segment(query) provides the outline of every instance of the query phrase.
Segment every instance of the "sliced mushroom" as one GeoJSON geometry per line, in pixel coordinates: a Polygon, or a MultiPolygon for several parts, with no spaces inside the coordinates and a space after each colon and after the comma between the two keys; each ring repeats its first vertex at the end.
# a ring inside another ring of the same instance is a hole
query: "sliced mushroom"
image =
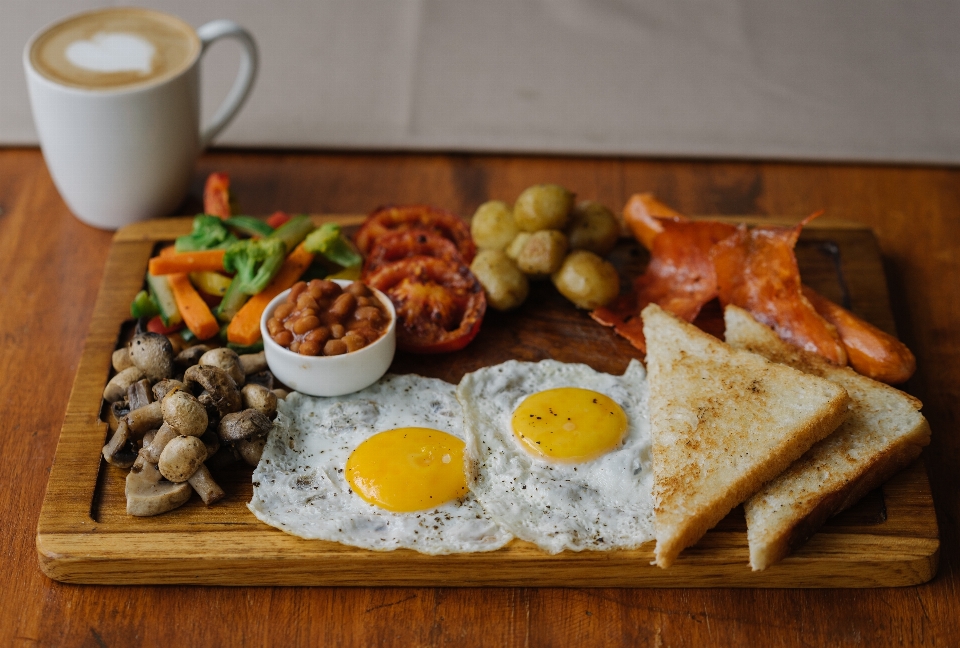
{"type": "Polygon", "coordinates": [[[227,443],[233,443],[243,440],[265,437],[273,426],[272,422],[262,413],[254,409],[246,409],[242,411],[225,415],[221,420],[218,429],[221,440],[227,443]]]}
{"type": "Polygon", "coordinates": [[[137,451],[131,443],[132,439],[126,416],[119,423],[117,428],[108,442],[102,449],[102,457],[110,464],[122,468],[130,468],[134,463],[137,457],[137,451]]]}
{"type": "Polygon", "coordinates": [[[121,419],[129,413],[130,409],[129,405],[126,400],[119,400],[109,404],[107,411],[107,421],[111,432],[115,432],[121,419]]]}
{"type": "Polygon", "coordinates": [[[173,375],[173,359],[174,355],[172,345],[167,337],[161,334],[150,332],[144,332],[134,336],[129,345],[129,352],[134,365],[141,369],[146,377],[153,381],[157,381],[169,378],[173,375]]]}
{"type": "Polygon", "coordinates": [[[244,408],[254,409],[262,413],[268,418],[272,420],[276,417],[277,411],[277,396],[269,389],[259,384],[249,383],[242,388],[241,393],[244,408]]]}
{"type": "Polygon", "coordinates": [[[204,344],[197,344],[186,348],[174,357],[175,366],[183,371],[199,363],[200,357],[210,350],[210,347],[204,344]]]}
{"type": "Polygon", "coordinates": [[[180,435],[170,440],[166,445],[159,458],[158,468],[163,477],[173,482],[178,483],[186,482],[207,458],[207,451],[203,441],[197,437],[180,435]]]}
{"type": "Polygon", "coordinates": [[[253,354],[244,354],[239,356],[239,361],[246,376],[248,376],[267,370],[268,367],[264,350],[253,354]]]}
{"type": "Polygon", "coordinates": [[[130,385],[127,389],[127,400],[130,405],[130,409],[134,410],[148,405],[155,400],[152,393],[150,381],[146,377],[130,385]]]}
{"type": "Polygon", "coordinates": [[[272,390],[274,388],[275,378],[270,370],[265,370],[259,372],[247,375],[246,380],[246,384],[258,384],[272,390]]]}
{"type": "Polygon", "coordinates": [[[112,365],[115,371],[120,372],[127,368],[134,366],[127,347],[123,347],[115,350],[112,356],[112,365]]]}
{"type": "Polygon", "coordinates": [[[145,374],[141,369],[135,366],[131,366],[117,373],[107,384],[104,390],[103,397],[107,402],[111,403],[125,398],[127,389],[133,383],[144,378],[145,374]]]}
{"type": "Polygon", "coordinates": [[[277,396],[278,400],[282,400],[286,398],[290,393],[287,389],[276,388],[271,391],[277,396]]]}
{"type": "Polygon", "coordinates": [[[152,389],[155,400],[160,401],[169,393],[178,389],[186,389],[186,385],[182,381],[173,379],[165,379],[154,384],[152,389]]]}
{"type": "Polygon", "coordinates": [[[240,441],[236,443],[236,447],[243,460],[249,465],[255,467],[258,465],[264,449],[266,441],[265,436],[253,439],[240,441]]]}
{"type": "Polygon", "coordinates": [[[246,376],[238,354],[228,347],[221,347],[210,350],[202,355],[199,360],[200,365],[217,367],[231,377],[238,388],[242,386],[245,382],[246,376]]]}
{"type": "Polygon", "coordinates": [[[216,422],[226,414],[240,410],[242,406],[240,393],[231,377],[219,368],[205,365],[196,365],[186,370],[184,377],[184,381],[190,391],[198,395],[197,397],[207,410],[208,416],[216,422]]]}
{"type": "Polygon", "coordinates": [[[166,395],[161,403],[163,421],[179,434],[198,437],[206,431],[209,421],[206,409],[192,394],[183,390],[176,390],[166,395]]]}
{"type": "Polygon", "coordinates": [[[174,483],[164,480],[157,467],[151,463],[143,461],[138,461],[127,475],[125,489],[127,514],[137,516],[153,516],[172,510],[182,505],[190,498],[191,489],[188,483],[174,483]]]}
{"type": "Polygon", "coordinates": [[[112,465],[128,469],[134,462],[137,456],[137,451],[133,443],[143,437],[145,433],[162,425],[160,403],[154,403],[131,411],[121,418],[111,438],[101,451],[105,460],[112,465]]]}

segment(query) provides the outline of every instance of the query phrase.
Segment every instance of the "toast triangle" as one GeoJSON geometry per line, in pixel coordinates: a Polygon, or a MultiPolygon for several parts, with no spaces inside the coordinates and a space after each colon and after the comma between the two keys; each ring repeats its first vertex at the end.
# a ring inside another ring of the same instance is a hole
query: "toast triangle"
{"type": "Polygon", "coordinates": [[[850,414],[834,433],[816,444],[798,460],[744,503],[747,524],[751,568],[761,570],[777,562],[803,543],[832,515],[848,507],[917,457],[930,438],[930,427],[919,410],[922,403],[910,395],[861,375],[847,367],[839,367],[814,354],[784,342],[772,330],[755,320],[746,310],[730,305],[725,310],[726,341],[733,347],[750,351],[807,373],[832,380],[845,388],[851,399],[850,414]]]}
{"type": "Polygon", "coordinates": [[[651,303],[641,312],[648,346],[647,361],[654,483],[655,561],[659,567],[669,567],[683,549],[695,543],[723,517],[839,425],[846,413],[848,400],[845,390],[835,383],[769,361],[753,353],[736,350],[651,303]]]}

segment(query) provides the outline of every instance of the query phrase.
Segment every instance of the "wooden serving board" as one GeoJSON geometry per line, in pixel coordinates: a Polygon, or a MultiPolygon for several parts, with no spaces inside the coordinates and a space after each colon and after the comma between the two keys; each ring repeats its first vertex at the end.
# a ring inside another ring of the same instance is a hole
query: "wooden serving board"
{"type": "MultiPolygon", "coordinates": [[[[654,542],[632,551],[543,553],[532,545],[517,540],[495,552],[428,557],[409,550],[377,552],[293,537],[259,522],[246,508],[252,492],[250,467],[230,467],[215,476],[229,496],[208,509],[195,496],[180,509],[151,519],[125,515],[124,470],[105,464],[99,455],[107,436],[107,424],[100,420],[101,394],[110,374],[111,355],[129,322],[129,304],[141,286],[147,263],[157,244],[189,231],[191,219],[179,218],[138,223],[116,233],[68,406],[38,524],[37,545],[41,569],[52,579],[71,583],[164,584],[395,586],[743,587],[880,587],[918,584],[933,578],[938,564],[939,537],[927,475],[920,460],[846,512],[835,517],[800,550],[764,572],[750,571],[743,513],[738,507],[666,571],[651,565],[654,542]]],[[[397,355],[392,372],[414,372],[456,383],[468,371],[511,359],[583,362],[598,370],[620,375],[638,351],[565,301],[548,283],[536,284],[526,304],[512,313],[488,312],[479,337],[463,351],[440,356],[397,355]]],[[[872,231],[857,224],[825,220],[808,226],[796,248],[804,282],[891,333],[893,327],[880,255],[872,231]]],[[[636,276],[646,264],[648,255],[634,243],[624,239],[611,257],[625,277],[636,276]]],[[[315,221],[356,225],[363,217],[353,215],[315,216],[315,221]]],[[[718,307],[698,321],[706,329],[718,329],[720,315],[718,307]]],[[[761,222],[749,217],[726,220],[761,222]]]]}

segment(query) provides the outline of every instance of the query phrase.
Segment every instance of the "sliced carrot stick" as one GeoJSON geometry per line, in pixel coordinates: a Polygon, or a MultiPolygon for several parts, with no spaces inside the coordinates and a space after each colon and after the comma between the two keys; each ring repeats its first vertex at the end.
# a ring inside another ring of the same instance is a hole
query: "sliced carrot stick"
{"type": "Polygon", "coordinates": [[[208,250],[168,254],[165,249],[160,255],[149,260],[149,272],[155,276],[168,274],[223,270],[224,250],[208,250]]]}
{"type": "Polygon", "coordinates": [[[264,290],[251,297],[237,313],[228,325],[227,332],[228,341],[236,344],[251,345],[257,342],[260,338],[260,318],[269,302],[280,293],[292,286],[308,268],[313,261],[314,255],[306,250],[304,243],[300,243],[287,257],[278,272],[264,290]]]}
{"type": "Polygon", "coordinates": [[[208,306],[193,286],[186,273],[177,273],[168,275],[168,280],[180,313],[187,327],[201,340],[205,340],[215,336],[219,331],[219,325],[208,306]]]}

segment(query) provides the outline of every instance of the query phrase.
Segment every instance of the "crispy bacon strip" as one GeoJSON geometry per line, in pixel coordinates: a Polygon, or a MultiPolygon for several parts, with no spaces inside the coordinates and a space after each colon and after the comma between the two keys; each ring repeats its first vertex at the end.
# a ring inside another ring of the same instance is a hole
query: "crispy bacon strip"
{"type": "Polygon", "coordinates": [[[648,250],[653,250],[653,240],[664,230],[663,221],[688,221],[687,217],[669,207],[658,200],[650,193],[640,193],[631,195],[623,210],[624,220],[634,236],[648,250]]]}
{"type": "Polygon", "coordinates": [[[858,373],[879,381],[890,384],[901,384],[911,377],[916,368],[916,361],[912,352],[899,340],[865,321],[806,286],[802,286],[803,294],[822,317],[836,327],[841,340],[847,351],[849,363],[858,373]]]}
{"type": "Polygon", "coordinates": [[[755,227],[750,231],[742,224],[734,235],[717,244],[712,251],[721,305],[734,304],[747,310],[760,321],[774,329],[782,339],[802,348],[818,353],[839,366],[847,363],[847,354],[834,326],[821,317],[802,293],[798,266],[793,250],[804,225],[823,212],[817,212],[792,228],[766,226],[755,227]]]}
{"type": "Polygon", "coordinates": [[[644,274],[635,281],[632,293],[619,298],[607,307],[594,310],[590,315],[601,324],[611,326],[641,351],[646,351],[639,314],[648,303],[655,303],[691,323],[705,304],[717,296],[717,280],[710,251],[720,241],[736,233],[738,228],[729,224],[712,221],[663,220],[659,224],[663,231],[652,240],[651,260],[644,274]]]}

